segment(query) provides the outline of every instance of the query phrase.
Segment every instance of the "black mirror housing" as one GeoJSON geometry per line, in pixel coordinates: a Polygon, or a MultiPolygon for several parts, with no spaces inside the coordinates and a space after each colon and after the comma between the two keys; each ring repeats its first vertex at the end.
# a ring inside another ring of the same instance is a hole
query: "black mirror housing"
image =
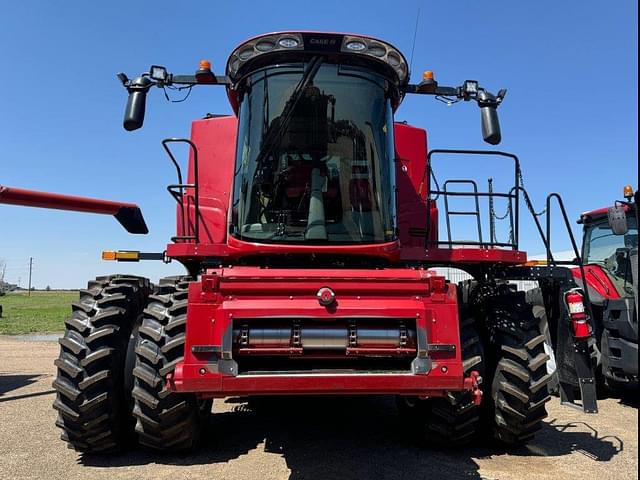
{"type": "Polygon", "coordinates": [[[501,131],[497,112],[497,108],[499,104],[499,100],[492,94],[484,90],[479,90],[477,97],[477,101],[481,111],[481,120],[482,132],[484,141],[492,145],[498,145],[501,141],[501,131]]]}
{"type": "Polygon", "coordinates": [[[626,210],[623,205],[616,205],[609,208],[607,213],[608,219],[608,223],[612,230],[615,235],[625,235],[628,231],[628,226],[627,219],[626,210]]]}
{"type": "Polygon", "coordinates": [[[147,76],[141,76],[136,78],[129,83],[126,88],[129,93],[128,100],[126,105],[123,123],[124,128],[128,131],[132,131],[141,128],[144,121],[146,106],[146,96],[153,83],[147,76]]]}

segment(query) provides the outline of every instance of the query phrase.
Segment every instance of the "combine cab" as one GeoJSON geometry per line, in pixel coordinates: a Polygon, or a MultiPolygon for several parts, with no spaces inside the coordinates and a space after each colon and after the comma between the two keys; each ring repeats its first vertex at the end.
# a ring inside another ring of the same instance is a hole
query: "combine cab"
{"type": "MultiPolygon", "coordinates": [[[[228,116],[209,116],[193,122],[191,139],[164,139],[163,145],[176,168],[178,181],[168,188],[177,203],[177,233],[162,253],[105,252],[104,259],[131,261],[153,258],[182,262],[187,274],[151,285],[147,279],[123,275],[97,278],[82,291],[60,343],[55,406],[64,440],[79,451],[112,451],[133,435],[144,445],[159,450],[185,450],[197,444],[214,398],[284,394],[396,394],[400,411],[420,434],[441,445],[461,445],[481,435],[516,445],[530,440],[546,415],[548,373],[545,337],[530,305],[514,280],[544,281],[552,307],[547,324],[560,340],[556,356],[562,367],[561,380],[582,393],[582,408],[596,412],[588,342],[591,337],[588,292],[581,292],[570,269],[556,261],[542,267],[531,264],[519,246],[520,199],[529,200],[522,185],[518,158],[510,153],[427,149],[427,133],[422,129],[393,120],[405,95],[431,95],[450,102],[473,101],[480,107],[483,138],[493,145],[501,142],[497,111],[506,91],[494,95],[470,80],[457,87],[441,87],[428,71],[420,84],[410,84],[406,58],[389,43],[364,36],[324,33],[288,32],[263,35],[244,42],[231,53],[224,76],[215,75],[205,61],[194,75],[173,75],[160,65],[133,79],[118,75],[129,94],[123,127],[130,131],[142,127],[147,94],[152,87],[187,88],[204,85],[224,88],[235,114],[228,116]],[[459,178],[436,183],[432,163],[441,157],[491,159],[509,163],[514,182],[504,192],[459,178]],[[480,205],[500,200],[508,204],[509,239],[499,243],[494,232],[496,217],[491,209],[491,234],[483,237],[480,205]],[[451,219],[458,214],[477,219],[478,239],[461,241],[452,234],[451,219]],[[455,267],[470,273],[475,280],[455,286],[431,268],[436,266],[455,267]],[[172,147],[183,143],[190,152],[184,173],[172,147]],[[458,211],[452,207],[454,198],[468,199],[476,208],[458,211]],[[439,217],[447,221],[447,239],[439,237],[439,217]]],[[[549,248],[550,235],[534,217],[543,242],[549,248]]],[[[567,221],[560,197],[552,193],[547,203],[557,200],[567,221]]]]}

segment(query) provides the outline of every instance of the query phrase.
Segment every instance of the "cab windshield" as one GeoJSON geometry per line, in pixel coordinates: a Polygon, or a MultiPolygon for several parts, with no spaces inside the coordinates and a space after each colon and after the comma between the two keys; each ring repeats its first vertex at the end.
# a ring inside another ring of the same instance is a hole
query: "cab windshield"
{"type": "Polygon", "coordinates": [[[638,231],[635,217],[627,215],[628,232],[623,235],[615,235],[608,223],[606,218],[589,226],[586,231],[584,256],[586,263],[596,263],[602,265],[610,274],[619,279],[631,282],[631,267],[629,254],[629,250],[633,248],[637,248],[638,242],[638,231]]]}
{"type": "Polygon", "coordinates": [[[318,56],[306,63],[277,65],[254,71],[243,80],[239,88],[240,99],[239,122],[232,213],[232,234],[239,239],[255,242],[320,244],[331,243],[379,243],[395,239],[395,191],[392,99],[393,92],[389,82],[382,76],[363,68],[326,63],[318,56]]]}

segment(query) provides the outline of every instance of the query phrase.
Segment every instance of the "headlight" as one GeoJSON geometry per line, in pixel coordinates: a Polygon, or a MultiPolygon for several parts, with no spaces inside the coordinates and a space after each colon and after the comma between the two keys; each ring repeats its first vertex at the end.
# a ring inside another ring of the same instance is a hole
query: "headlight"
{"type": "Polygon", "coordinates": [[[363,42],[357,41],[352,41],[345,44],[346,49],[354,51],[361,51],[366,49],[367,47],[363,42]]]}
{"type": "Polygon", "coordinates": [[[298,40],[295,39],[290,37],[284,37],[286,38],[281,38],[278,42],[278,43],[281,47],[288,48],[293,48],[298,46],[299,44],[298,40]]]}

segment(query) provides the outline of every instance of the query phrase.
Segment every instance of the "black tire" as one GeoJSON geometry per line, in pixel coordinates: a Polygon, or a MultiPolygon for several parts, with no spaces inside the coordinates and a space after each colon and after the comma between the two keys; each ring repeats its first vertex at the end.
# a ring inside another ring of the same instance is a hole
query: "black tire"
{"type": "MultiPolygon", "coordinates": [[[[549,359],[555,364],[555,353],[548,321],[547,313],[544,302],[542,291],[540,288],[535,288],[526,292],[526,301],[531,305],[533,314],[538,321],[541,333],[544,335],[547,347],[544,352],[553,357],[549,359]]],[[[550,380],[548,384],[548,388],[550,395],[559,396],[559,382],[556,365],[555,370],[552,371],[550,380]]]]}
{"type": "Polygon", "coordinates": [[[542,421],[547,415],[545,404],[550,399],[547,386],[551,378],[546,369],[546,363],[549,358],[544,349],[545,336],[542,334],[538,320],[533,313],[531,305],[526,302],[524,292],[516,292],[503,285],[497,294],[488,299],[488,326],[492,348],[492,361],[491,398],[486,411],[493,426],[493,436],[501,442],[510,445],[520,445],[526,443],[541,427],[542,421]]]}
{"type": "Polygon", "coordinates": [[[134,371],[134,387],[133,391],[134,405],[133,415],[138,419],[135,428],[140,444],[155,450],[172,451],[190,450],[196,446],[211,410],[212,400],[204,401],[198,400],[195,394],[181,394],[169,391],[166,387],[166,377],[184,357],[184,349],[189,278],[179,278],[174,277],[161,280],[154,295],[150,296],[149,303],[144,312],[135,347],[136,359],[134,371]]]}
{"type": "MultiPolygon", "coordinates": [[[[419,437],[425,439],[430,445],[448,448],[466,445],[475,438],[480,420],[480,408],[474,404],[469,391],[449,392],[445,397],[422,400],[412,397],[396,397],[398,409],[400,414],[409,418],[419,437]]],[[[484,353],[481,341],[475,326],[473,317],[469,316],[463,307],[460,314],[461,322],[460,328],[461,336],[462,357],[465,376],[468,377],[475,369],[482,377],[485,373],[484,362],[484,353]]]]}
{"type": "Polygon", "coordinates": [[[60,355],[55,361],[58,373],[52,385],[57,393],[53,406],[58,412],[57,424],[63,431],[61,437],[70,447],[82,452],[108,452],[117,450],[132,439],[134,423],[131,414],[132,407],[131,392],[125,386],[131,373],[126,371],[127,348],[132,331],[144,308],[151,289],[149,280],[134,276],[115,275],[101,277],[89,282],[86,290],[81,290],[79,302],[72,304],[72,316],[65,321],[66,329],[64,336],[59,340],[61,346],[60,355]]]}

